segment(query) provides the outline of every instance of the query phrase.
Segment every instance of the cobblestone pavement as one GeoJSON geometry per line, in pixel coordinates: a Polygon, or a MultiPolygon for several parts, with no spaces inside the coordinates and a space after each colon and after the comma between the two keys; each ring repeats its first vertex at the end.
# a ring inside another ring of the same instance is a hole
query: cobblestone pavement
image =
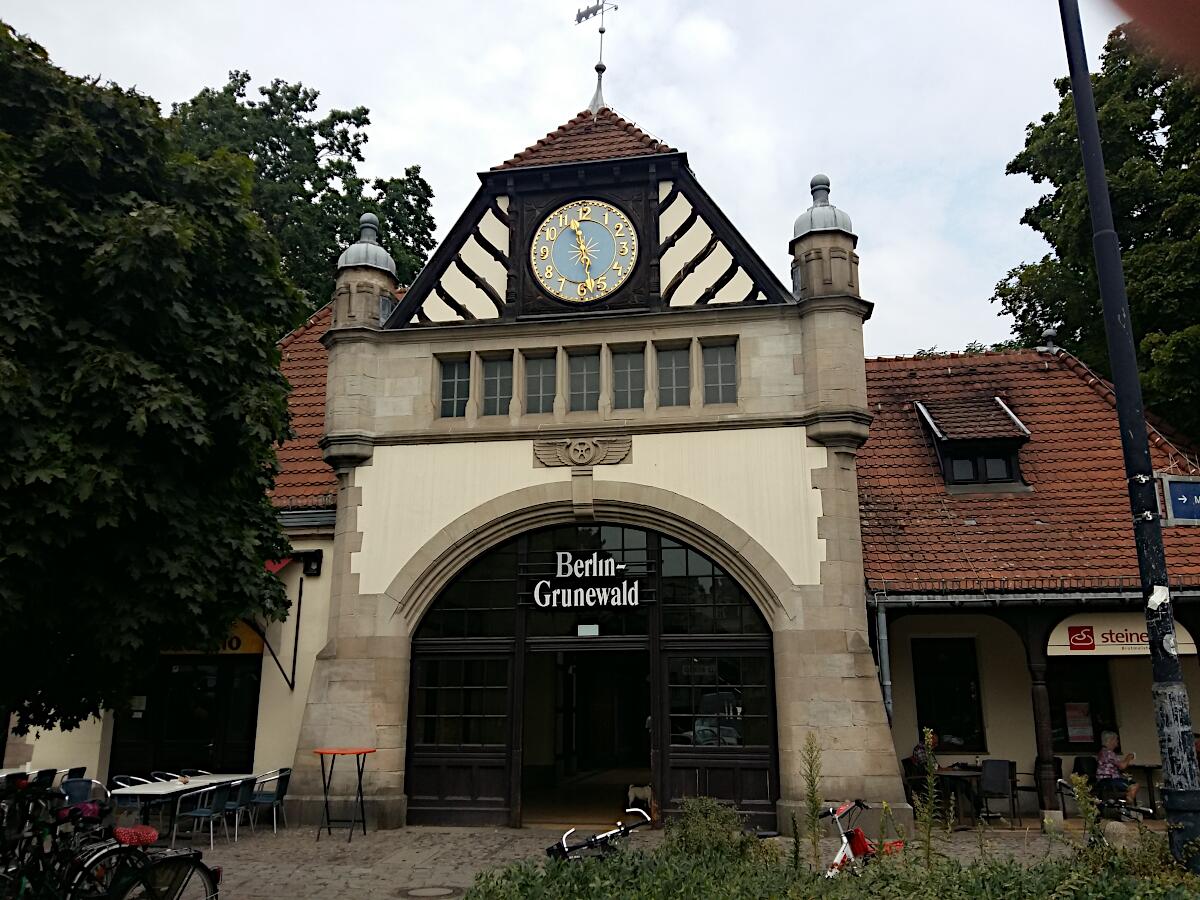
{"type": "MultiPolygon", "coordinates": [[[[223,867],[222,897],[239,900],[311,900],[330,898],[372,899],[414,897],[461,897],[478,872],[524,858],[541,859],[545,847],[557,840],[561,832],[541,828],[415,827],[358,834],[348,845],[344,828],[316,841],[313,827],[283,829],[275,836],[268,828],[252,835],[243,831],[239,844],[226,844],[218,834],[216,849],[210,852],[200,838],[195,845],[203,850],[206,862],[223,867]]],[[[983,836],[988,854],[1008,854],[1033,863],[1048,853],[1061,852],[1063,838],[1049,839],[1033,828],[1024,830],[988,829],[983,836]]],[[[971,830],[955,833],[944,845],[941,851],[967,861],[979,855],[980,836],[971,830]]],[[[629,845],[648,848],[661,842],[663,833],[643,831],[634,833],[629,845]]],[[[827,860],[833,855],[834,845],[830,840],[822,853],[827,860]]]]}

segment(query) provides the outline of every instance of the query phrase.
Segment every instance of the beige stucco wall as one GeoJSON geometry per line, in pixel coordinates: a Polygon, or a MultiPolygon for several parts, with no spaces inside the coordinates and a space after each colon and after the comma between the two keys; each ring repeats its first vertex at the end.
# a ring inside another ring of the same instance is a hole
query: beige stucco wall
{"type": "Polygon", "coordinates": [[[351,556],[351,571],[360,575],[359,588],[361,594],[383,594],[403,565],[440,530],[465,513],[496,497],[525,487],[570,480],[570,468],[535,467],[532,440],[489,443],[435,444],[376,447],[371,465],[356,471],[357,486],[361,488],[362,504],[358,510],[358,527],[362,534],[362,549],[351,556]]]}
{"type": "MultiPolygon", "coordinates": [[[[316,656],[327,640],[331,578],[329,572],[333,543],[331,538],[295,539],[291,542],[296,551],[321,549],[325,553],[322,575],[304,577],[304,594],[299,620],[300,635],[296,655],[297,664],[294,691],[290,689],[268,651],[263,654],[259,707],[253,768],[256,773],[292,765],[316,656]]],[[[279,656],[280,662],[289,673],[297,625],[295,610],[303,566],[294,562],[279,573],[293,606],[287,621],[271,624],[266,630],[268,640],[279,656]]]]}
{"type": "Polygon", "coordinates": [[[980,671],[981,701],[987,744],[987,752],[956,755],[939,748],[939,760],[948,763],[963,761],[973,763],[982,758],[1000,758],[1016,760],[1019,772],[1032,772],[1036,753],[1032,713],[1031,686],[1022,641],[1012,628],[996,619],[981,615],[965,614],[941,616],[907,616],[897,619],[888,629],[893,683],[893,713],[892,728],[897,757],[908,757],[918,740],[911,648],[913,637],[975,637],[977,660],[980,671]]]}
{"type": "MultiPolygon", "coordinates": [[[[825,541],[817,537],[817,522],[821,514],[820,493],[812,487],[812,469],[825,467],[826,450],[807,444],[803,427],[684,433],[634,435],[629,463],[594,467],[594,479],[657,486],[701,503],[737,524],[778,560],[795,585],[819,583],[825,541]]],[[[525,487],[571,480],[570,467],[537,467],[531,441],[377,447],[371,465],[358,470],[356,477],[363,494],[358,516],[363,548],[352,556],[351,571],[360,575],[359,589],[362,594],[384,594],[401,567],[447,524],[494,498],[525,487]]]]}
{"type": "Polygon", "coordinates": [[[803,427],[704,432],[697,434],[651,434],[634,436],[630,465],[596,467],[594,477],[599,481],[622,481],[659,487],[700,502],[745,530],[781,565],[795,586],[820,583],[820,563],[825,559],[825,540],[817,536],[817,524],[821,514],[820,492],[813,487],[812,470],[826,467],[827,452],[824,447],[808,445],[803,427]]]}
{"type": "MultiPolygon", "coordinates": [[[[1036,754],[1030,680],[1022,643],[1013,628],[986,615],[965,614],[937,616],[905,616],[894,621],[888,629],[893,681],[893,739],[898,757],[908,757],[918,739],[910,641],[915,637],[975,637],[987,750],[981,753],[953,754],[939,748],[938,759],[946,764],[961,761],[973,763],[984,758],[1014,759],[1020,772],[1032,773],[1036,754]]],[[[1161,764],[1151,694],[1151,672],[1149,656],[1109,657],[1108,664],[1115,712],[1124,750],[1136,752],[1139,763],[1161,764]]],[[[1195,723],[1200,707],[1200,663],[1195,656],[1183,656],[1183,669],[1195,723]]],[[[1070,773],[1075,755],[1060,752],[1065,772],[1070,773]]]]}
{"type": "Polygon", "coordinates": [[[98,717],[87,720],[76,729],[68,730],[54,729],[31,732],[26,739],[31,748],[30,769],[35,770],[52,768],[57,769],[86,766],[86,776],[100,780],[106,780],[112,728],[110,715],[106,714],[102,718],[98,717]]]}

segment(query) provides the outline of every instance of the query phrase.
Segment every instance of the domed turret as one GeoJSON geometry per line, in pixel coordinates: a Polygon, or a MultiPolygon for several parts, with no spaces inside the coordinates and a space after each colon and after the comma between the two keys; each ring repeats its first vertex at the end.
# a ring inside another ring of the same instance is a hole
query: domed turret
{"type": "Polygon", "coordinates": [[[398,286],[397,267],[392,257],[378,242],[379,219],[373,214],[365,213],[359,218],[360,238],[341,254],[337,262],[332,329],[365,327],[378,329],[397,303],[396,290],[398,286]]]}
{"type": "Polygon", "coordinates": [[[347,248],[340,256],[337,263],[338,270],[353,267],[366,267],[380,269],[396,277],[397,269],[396,264],[392,257],[378,242],[379,220],[373,213],[365,213],[359,218],[360,236],[358,241],[347,248]]]}
{"type": "Polygon", "coordinates": [[[851,220],[847,213],[833,205],[829,202],[830,180],[825,174],[817,174],[811,179],[810,186],[814,204],[796,219],[794,227],[794,238],[799,238],[812,232],[825,231],[841,231],[854,236],[851,220]]]}

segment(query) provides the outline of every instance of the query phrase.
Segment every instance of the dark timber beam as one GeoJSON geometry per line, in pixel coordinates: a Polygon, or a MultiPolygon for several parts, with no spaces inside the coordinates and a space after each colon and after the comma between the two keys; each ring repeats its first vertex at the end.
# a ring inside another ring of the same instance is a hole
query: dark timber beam
{"type": "Polygon", "coordinates": [[[694,207],[685,219],[677,229],[667,238],[660,244],[659,251],[660,258],[678,242],[696,223],[699,217],[694,207]]]}
{"type": "Polygon", "coordinates": [[[713,253],[720,242],[717,236],[713,234],[703,249],[677,272],[663,293],[663,300],[665,304],[669,305],[673,295],[683,282],[688,277],[713,253]]]}
{"type": "Polygon", "coordinates": [[[487,296],[495,308],[498,314],[503,314],[504,308],[504,301],[493,287],[462,260],[461,256],[457,256],[454,261],[456,268],[487,296]]]}
{"type": "Polygon", "coordinates": [[[446,290],[439,284],[434,286],[434,293],[454,312],[462,319],[466,321],[472,321],[477,319],[465,306],[460,303],[446,290]]]}
{"type": "Polygon", "coordinates": [[[714,299],[718,292],[728,284],[736,274],[740,267],[736,259],[732,259],[729,266],[725,271],[696,301],[696,305],[705,305],[713,299],[714,299]]]}

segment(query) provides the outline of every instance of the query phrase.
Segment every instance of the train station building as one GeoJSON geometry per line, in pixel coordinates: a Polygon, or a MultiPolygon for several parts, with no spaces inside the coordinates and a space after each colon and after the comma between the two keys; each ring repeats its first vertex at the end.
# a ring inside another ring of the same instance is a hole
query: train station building
{"type": "MultiPolygon", "coordinates": [[[[315,818],[322,794],[316,747],[370,746],[365,785],[371,820],[386,828],[410,824],[519,824],[610,819],[635,795],[666,815],[693,794],[731,801],[757,825],[786,829],[802,803],[801,750],[810,733],[821,745],[824,796],[888,802],[902,821],[909,810],[901,765],[925,725],[937,731],[947,761],[1003,756],[1029,775],[1027,803],[1052,809],[1054,756],[1093,752],[1099,730],[1114,727],[1154,763],[1148,656],[1138,646],[1138,590],[1111,390],[1060,347],[968,357],[863,360],[863,327],[873,307],[860,290],[856,232],[820,174],[769,259],[791,261],[785,285],[707,193],[685,155],[599,103],[477,178],[477,192],[412,285],[401,286],[372,216],[339,261],[334,298],[281,343],[297,437],[282,448],[274,499],[295,554],[272,562],[293,603],[285,623],[239,623],[222,654],[164,654],[133,707],[70,732],[9,739],[5,764],[87,765],[98,777],[191,767],[240,772],[293,766],[292,813],[315,818]],[[1077,636],[1085,626],[1099,643],[1085,653],[1077,636]]],[[[1200,580],[1200,531],[1177,526],[1167,538],[1182,624],[1200,580]]],[[[1181,443],[1159,428],[1153,453],[1163,475],[1184,479],[1200,473],[1181,443]]],[[[333,783],[342,798],[354,791],[349,770],[333,783]]],[[[1200,677],[1191,655],[1185,665],[1195,697],[1200,677]]],[[[1182,630],[1180,652],[1196,653],[1182,630]]]]}

